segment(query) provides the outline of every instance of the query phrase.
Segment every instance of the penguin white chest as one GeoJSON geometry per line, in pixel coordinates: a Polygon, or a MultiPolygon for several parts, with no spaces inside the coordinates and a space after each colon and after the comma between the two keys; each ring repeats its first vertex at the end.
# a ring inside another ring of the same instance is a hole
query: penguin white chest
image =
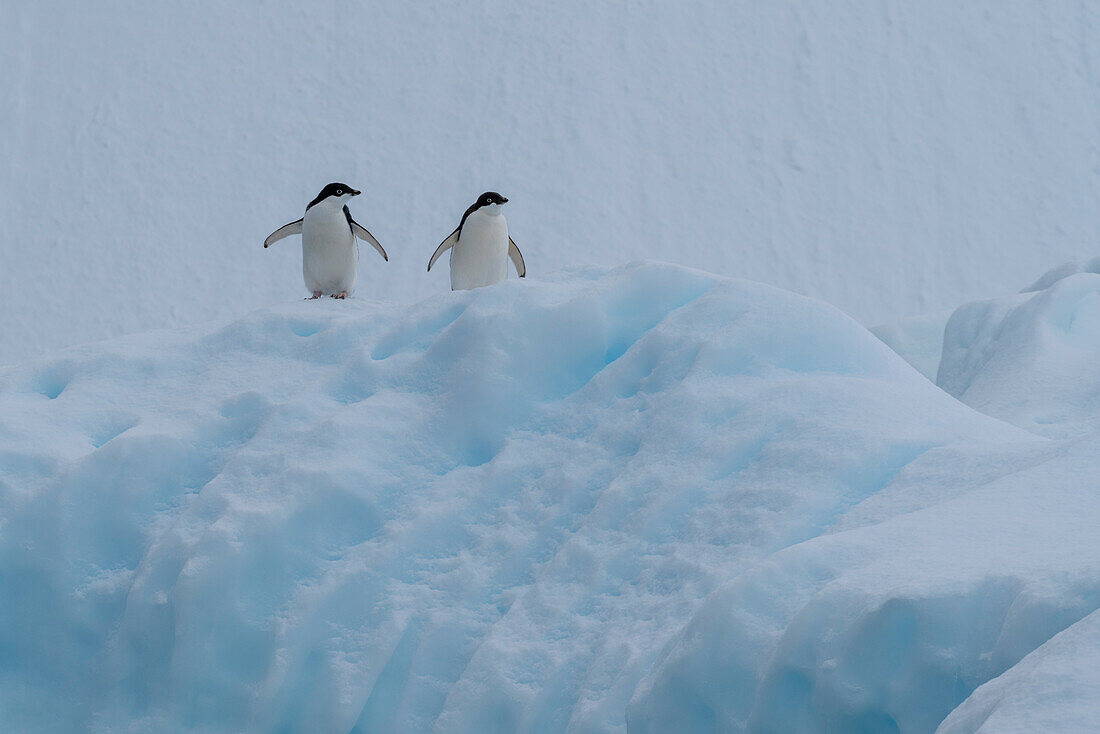
{"type": "Polygon", "coordinates": [[[342,208],[321,203],[310,208],[303,217],[302,232],[303,275],[307,289],[327,295],[332,295],[345,291],[351,295],[357,275],[358,250],[352,231],[342,208]]]}
{"type": "Polygon", "coordinates": [[[464,223],[458,240],[452,249],[450,260],[450,273],[452,290],[465,290],[493,284],[507,278],[509,236],[506,219],[502,214],[479,210],[470,214],[464,223]]]}

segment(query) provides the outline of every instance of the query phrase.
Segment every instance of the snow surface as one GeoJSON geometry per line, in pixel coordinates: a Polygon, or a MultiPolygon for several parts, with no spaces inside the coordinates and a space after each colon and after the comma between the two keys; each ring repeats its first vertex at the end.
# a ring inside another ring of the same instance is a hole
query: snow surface
{"type": "Polygon", "coordinates": [[[943,355],[936,382],[948,392],[976,409],[1041,434],[1057,437],[1080,433],[1093,433],[1100,429],[1100,372],[1097,368],[1097,357],[1100,352],[1100,274],[1065,266],[1054,269],[1030,289],[1021,294],[964,305],[952,313],[944,334],[943,355]]]}
{"type": "Polygon", "coordinates": [[[871,331],[928,379],[935,383],[942,356],[944,334],[947,322],[954,312],[950,310],[931,314],[914,316],[871,328],[871,331]]]}
{"type": "Polygon", "coordinates": [[[1097,703],[1100,695],[1100,611],[1094,613],[1048,641],[1004,675],[984,685],[950,716],[939,729],[940,734],[980,733],[1029,734],[1036,732],[1057,732],[1061,734],[1093,734],[1097,727],[1097,703]]]}
{"type": "MultiPolygon", "coordinates": [[[[1008,732],[1019,707],[1070,732],[1095,720],[1095,613],[1100,606],[1100,483],[1096,433],[1055,441],[980,414],[937,388],[864,328],[831,306],[768,286],[645,262],[609,270],[594,268],[437,296],[410,306],[365,299],[286,303],[212,326],[153,332],[71,349],[0,372],[0,728],[8,731],[485,732],[931,732],[948,716],[944,731],[1008,732]]],[[[1092,329],[1090,299],[1062,300],[1045,294],[1092,329]]],[[[1028,322],[1009,322],[1039,360],[1050,341],[1027,341],[1028,322]]]]}
{"type": "Polygon", "coordinates": [[[259,245],[271,230],[296,218],[324,183],[342,179],[364,191],[353,211],[391,253],[389,265],[364,258],[359,295],[411,302],[447,289],[446,273],[423,273],[431,252],[478,193],[493,188],[509,196],[508,219],[534,277],[566,267],[654,258],[766,282],[824,299],[870,325],[1017,290],[1050,264],[1095,255],[1100,176],[1100,4],[1075,2],[807,0],[592,3],[569,0],[540,4],[487,0],[478,3],[194,2],[7,0],[0,4],[0,218],[0,365],[18,362],[51,349],[136,331],[232,318],[301,293],[297,243],[291,239],[266,252],[259,245]]]}

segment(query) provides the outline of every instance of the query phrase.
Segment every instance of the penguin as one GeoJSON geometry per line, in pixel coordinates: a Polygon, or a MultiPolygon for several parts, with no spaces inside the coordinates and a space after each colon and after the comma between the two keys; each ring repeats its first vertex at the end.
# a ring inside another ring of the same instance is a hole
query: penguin
{"type": "Polygon", "coordinates": [[[507,278],[507,264],[509,258],[521,279],[526,273],[523,257],[519,249],[509,235],[506,221],[501,211],[501,206],[509,200],[495,192],[485,192],[465,211],[458,227],[440,243],[428,262],[428,271],[445,251],[451,248],[450,263],[451,290],[466,290],[494,284],[507,278]]]}
{"type": "Polygon", "coordinates": [[[373,235],[354,221],[346,202],[362,193],[343,183],[336,182],[327,184],[307,206],[303,218],[282,226],[265,239],[264,249],[287,236],[302,234],[303,275],[306,287],[312,292],[311,300],[326,295],[343,300],[353,293],[357,275],[358,249],[355,241],[356,237],[372,245],[388,263],[388,254],[373,235]]]}

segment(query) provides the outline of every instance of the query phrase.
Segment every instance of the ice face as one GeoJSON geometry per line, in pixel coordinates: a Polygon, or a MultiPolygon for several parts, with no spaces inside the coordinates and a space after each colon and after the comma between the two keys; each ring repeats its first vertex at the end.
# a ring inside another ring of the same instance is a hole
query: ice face
{"type": "MultiPolygon", "coordinates": [[[[580,264],[614,265],[651,257],[772,284],[829,301],[867,325],[955,307],[969,300],[1018,289],[1055,261],[1093,256],[1100,185],[1089,151],[1100,125],[1093,60],[1100,54],[1100,17],[1073,4],[1022,3],[1005,13],[1003,0],[895,3],[882,12],[868,12],[866,0],[844,0],[812,7],[794,3],[650,2],[643,14],[594,9],[585,0],[562,0],[540,8],[493,0],[472,9],[440,1],[399,5],[382,15],[360,3],[303,18],[299,1],[270,0],[259,14],[250,4],[144,3],[140,8],[72,3],[62,15],[47,3],[0,3],[0,142],[0,219],[7,234],[0,242],[0,364],[12,364],[60,347],[132,332],[231,318],[298,295],[297,262],[290,246],[259,254],[252,245],[297,213],[333,177],[363,189],[355,216],[381,239],[421,243],[426,258],[476,194],[491,186],[505,192],[515,238],[540,273],[580,264]]],[[[365,262],[359,294],[409,303],[446,289],[446,274],[426,278],[418,257],[395,257],[388,266],[365,262]]]]}

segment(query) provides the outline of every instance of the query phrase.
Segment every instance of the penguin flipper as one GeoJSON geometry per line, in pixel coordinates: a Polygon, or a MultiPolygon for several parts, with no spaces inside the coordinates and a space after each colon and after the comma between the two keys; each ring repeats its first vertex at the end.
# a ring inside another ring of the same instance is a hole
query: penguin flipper
{"type": "Polygon", "coordinates": [[[436,249],[429,261],[427,268],[428,272],[441,255],[456,244],[458,242],[461,225],[444,239],[436,249]]]}
{"type": "Polygon", "coordinates": [[[286,224],[275,231],[266,238],[263,246],[266,248],[280,240],[289,236],[297,234],[301,234],[302,230],[303,218],[296,221],[286,224]]]}
{"type": "Polygon", "coordinates": [[[509,235],[509,242],[508,255],[520,278],[524,278],[526,273],[525,263],[522,254],[514,241],[509,235]]]}
{"type": "Polygon", "coordinates": [[[384,259],[388,263],[388,255],[382,246],[370,232],[353,220],[350,223],[354,235],[360,239],[372,245],[384,259]]]}
{"type": "Polygon", "coordinates": [[[388,263],[388,256],[384,249],[374,236],[363,227],[353,220],[349,209],[345,204],[343,211],[354,236],[372,245],[388,263]]]}

